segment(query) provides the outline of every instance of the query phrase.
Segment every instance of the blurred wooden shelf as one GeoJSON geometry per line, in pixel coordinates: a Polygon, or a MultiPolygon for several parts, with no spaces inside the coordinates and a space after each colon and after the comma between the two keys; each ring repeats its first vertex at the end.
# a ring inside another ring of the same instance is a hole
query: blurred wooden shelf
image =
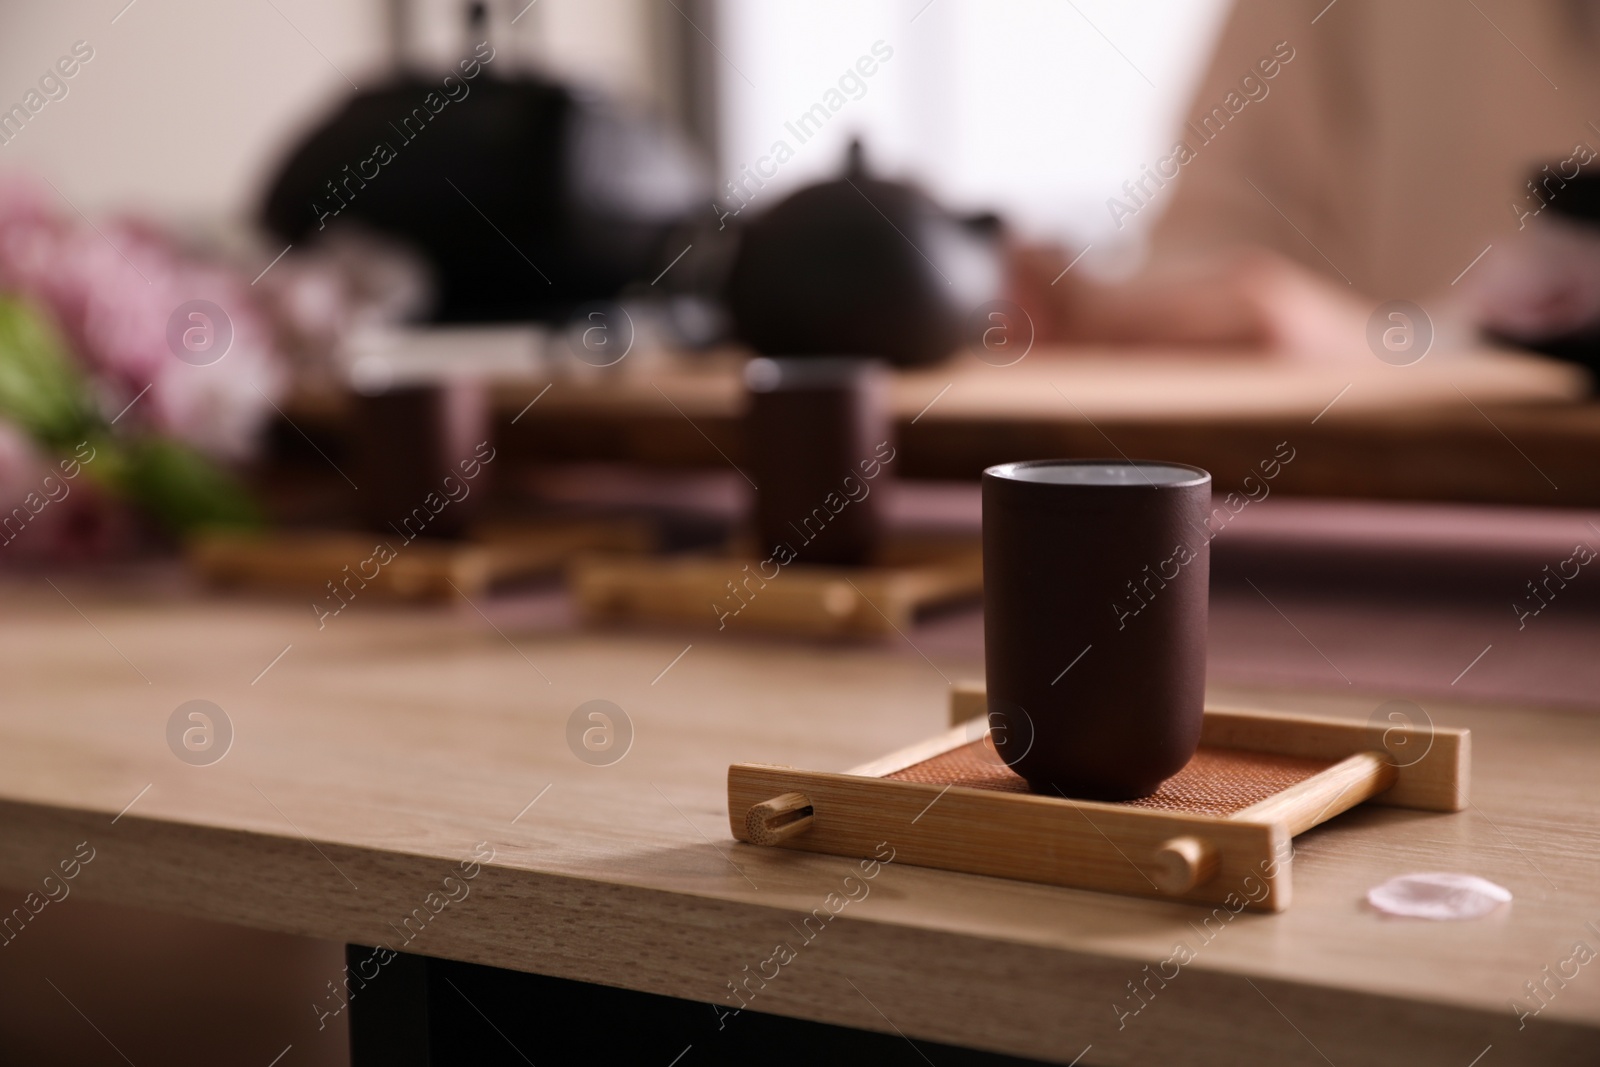
{"type": "MultiPolygon", "coordinates": [[[[1435,352],[1406,368],[1382,363],[1365,351],[1330,363],[1294,363],[1244,353],[1038,348],[1014,366],[995,368],[965,353],[937,366],[896,372],[893,387],[901,477],[975,480],[986,466],[1022,458],[1116,455],[1187,462],[1212,471],[1219,492],[1238,490],[1283,441],[1297,456],[1270,488],[1284,494],[1558,506],[1600,506],[1600,403],[1588,402],[1589,376],[1574,366],[1528,354],[1505,351],[1435,352]]],[[[514,462],[619,461],[651,466],[723,468],[741,462],[741,380],[737,355],[720,351],[700,356],[662,355],[609,372],[497,385],[498,444],[514,462]]],[[[290,407],[291,414],[334,435],[342,431],[337,400],[319,392],[290,407]]]]}
{"type": "MultiPolygon", "coordinates": [[[[1283,494],[1566,506],[1600,505],[1600,406],[1585,402],[1587,376],[1576,367],[1516,353],[1433,354],[1409,368],[1383,364],[1365,353],[1344,363],[1308,365],[1220,355],[1040,351],[1013,367],[991,367],[966,354],[940,366],[896,373],[894,391],[901,477],[971,480],[989,465],[1026,457],[1124,455],[1192,463],[1212,472],[1219,492],[1237,491],[1285,441],[1296,456],[1270,488],[1283,494]]],[[[503,446],[514,456],[546,460],[613,460],[668,467],[721,467],[741,462],[740,388],[735,366],[723,357],[702,364],[672,365],[652,373],[556,384],[514,427],[508,423],[547,383],[503,387],[498,398],[503,446]]]]}

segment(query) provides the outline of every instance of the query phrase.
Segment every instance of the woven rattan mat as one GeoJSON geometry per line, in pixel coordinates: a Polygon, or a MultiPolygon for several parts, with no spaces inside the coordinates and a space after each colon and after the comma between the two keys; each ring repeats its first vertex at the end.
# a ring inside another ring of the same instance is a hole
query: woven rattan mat
{"type": "MultiPolygon", "coordinates": [[[[1187,765],[1149,797],[1123,802],[1126,806],[1224,817],[1249,807],[1328,768],[1335,762],[1240,750],[1201,747],[1187,765]]],[[[1017,793],[1030,792],[1027,782],[1000,761],[983,738],[885,776],[889,779],[935,785],[950,785],[1017,793]]]]}

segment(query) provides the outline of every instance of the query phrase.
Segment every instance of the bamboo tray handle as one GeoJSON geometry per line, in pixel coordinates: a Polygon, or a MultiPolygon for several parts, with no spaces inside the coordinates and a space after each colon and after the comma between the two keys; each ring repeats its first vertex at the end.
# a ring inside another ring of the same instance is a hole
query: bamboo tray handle
{"type": "Polygon", "coordinates": [[[1391,788],[1398,779],[1398,769],[1391,756],[1381,751],[1365,751],[1349,756],[1313,777],[1288,788],[1250,807],[1229,816],[1234,821],[1282,822],[1290,835],[1296,835],[1391,788]]]}
{"type": "Polygon", "coordinates": [[[1162,892],[1175,895],[1186,893],[1210,880],[1217,872],[1219,859],[1216,847],[1206,838],[1184,835],[1166,840],[1156,851],[1154,864],[1150,872],[1152,881],[1162,892]]]}
{"type": "Polygon", "coordinates": [[[746,827],[750,841],[759,845],[774,845],[803,833],[810,829],[815,820],[815,813],[810,799],[804,793],[790,792],[750,806],[746,815],[746,827]]]}

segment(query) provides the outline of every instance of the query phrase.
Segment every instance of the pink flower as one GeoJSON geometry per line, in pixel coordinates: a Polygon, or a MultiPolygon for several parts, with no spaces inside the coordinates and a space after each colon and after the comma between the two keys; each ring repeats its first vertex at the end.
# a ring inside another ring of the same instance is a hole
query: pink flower
{"type": "Polygon", "coordinates": [[[118,417],[118,429],[142,428],[181,440],[219,459],[240,460],[252,454],[275,400],[286,388],[286,373],[273,345],[270,328],[248,285],[230,269],[186,254],[152,228],[127,220],[102,222],[98,229],[56,209],[36,184],[14,181],[0,184],[0,289],[29,297],[50,313],[91,382],[106,418],[118,417]],[[233,337],[224,357],[209,366],[195,366],[176,357],[168,342],[169,322],[182,304],[194,300],[209,300],[223,310],[233,337]]]}

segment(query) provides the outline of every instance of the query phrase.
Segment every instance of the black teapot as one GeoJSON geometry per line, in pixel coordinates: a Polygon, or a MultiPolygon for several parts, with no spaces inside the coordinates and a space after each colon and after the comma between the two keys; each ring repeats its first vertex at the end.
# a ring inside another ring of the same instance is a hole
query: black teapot
{"type": "Polygon", "coordinates": [[[915,187],[868,176],[859,141],[851,143],[843,176],[799,190],[744,227],[724,292],[737,339],[766,356],[847,355],[878,357],[898,366],[926,364],[947,356],[964,342],[968,317],[985,302],[999,297],[1004,282],[999,220],[994,214],[963,218],[952,215],[915,187]]]}
{"type": "Polygon", "coordinates": [[[268,230],[297,245],[313,242],[328,228],[353,223],[415,249],[432,268],[439,290],[433,319],[443,322],[562,321],[586,302],[611,299],[629,282],[649,279],[660,267],[668,235],[710,195],[709,173],[683,137],[666,124],[584,90],[516,68],[516,57],[489,42],[484,4],[469,4],[469,40],[484,39],[453,67],[437,70],[416,69],[405,61],[408,33],[405,0],[391,0],[389,7],[396,68],[384,84],[356,93],[298,144],[279,165],[261,214],[268,230]]]}

